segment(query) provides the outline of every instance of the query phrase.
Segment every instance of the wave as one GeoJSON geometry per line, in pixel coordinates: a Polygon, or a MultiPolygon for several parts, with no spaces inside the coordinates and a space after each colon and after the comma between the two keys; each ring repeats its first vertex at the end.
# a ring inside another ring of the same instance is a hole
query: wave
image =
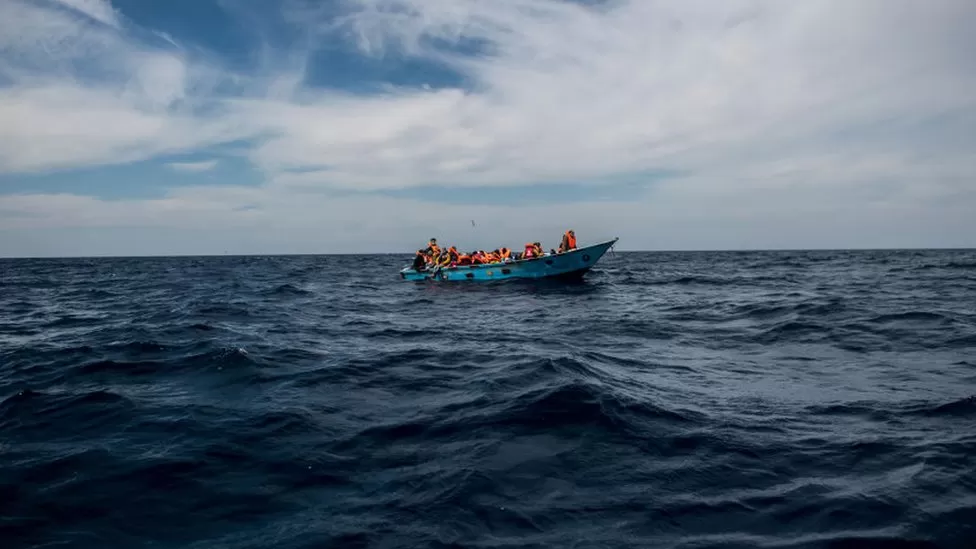
{"type": "Polygon", "coordinates": [[[951,317],[938,313],[926,311],[908,311],[899,313],[891,313],[875,316],[867,321],[870,322],[880,324],[892,323],[905,321],[908,322],[944,322],[952,320],[951,317]]]}
{"type": "Polygon", "coordinates": [[[899,419],[913,416],[940,417],[968,417],[976,414],[976,395],[947,402],[915,401],[893,402],[870,402],[866,401],[823,405],[814,405],[807,408],[808,413],[814,415],[863,417],[878,422],[893,422],[899,419]]]}
{"type": "Polygon", "coordinates": [[[314,295],[313,292],[300,288],[290,283],[286,283],[278,286],[265,292],[265,295],[276,296],[307,296],[314,295]]]}
{"type": "Polygon", "coordinates": [[[974,395],[949,402],[935,405],[923,405],[912,410],[912,414],[930,417],[965,417],[976,416],[976,395],[974,395]]]}
{"type": "Polygon", "coordinates": [[[797,340],[802,340],[806,341],[823,339],[829,336],[830,330],[827,326],[819,323],[811,322],[787,321],[776,325],[759,333],[756,338],[759,341],[766,344],[772,344],[784,341],[797,340]]]}
{"type": "Polygon", "coordinates": [[[97,375],[102,374],[110,376],[118,375],[133,376],[153,375],[163,370],[166,366],[166,362],[152,361],[126,361],[104,360],[97,360],[97,361],[86,363],[78,367],[78,373],[82,375],[97,375]]]}
{"type": "Polygon", "coordinates": [[[113,431],[117,425],[126,424],[136,406],[130,399],[117,393],[103,389],[80,392],[44,392],[25,389],[14,394],[0,402],[0,430],[12,436],[34,440],[65,438],[79,438],[79,432],[95,433],[113,431]]]}

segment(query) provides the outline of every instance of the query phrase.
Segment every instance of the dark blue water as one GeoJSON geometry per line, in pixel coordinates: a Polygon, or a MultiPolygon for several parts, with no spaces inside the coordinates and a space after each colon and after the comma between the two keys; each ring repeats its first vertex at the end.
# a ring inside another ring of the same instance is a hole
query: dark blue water
{"type": "Polygon", "coordinates": [[[403,282],[396,273],[409,256],[143,258],[0,261],[0,547],[308,548],[317,547],[579,547],[976,548],[976,255],[973,251],[825,252],[621,253],[606,257],[582,284],[507,283],[486,285],[403,282]]]}

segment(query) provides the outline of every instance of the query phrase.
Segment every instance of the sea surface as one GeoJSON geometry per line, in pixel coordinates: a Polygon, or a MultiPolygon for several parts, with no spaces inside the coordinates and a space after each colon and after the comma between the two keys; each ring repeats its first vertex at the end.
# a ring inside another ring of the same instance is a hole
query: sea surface
{"type": "Polygon", "coordinates": [[[752,548],[975,548],[976,544],[976,251],[778,251],[774,252],[609,253],[582,283],[414,283],[396,276],[410,255],[55,259],[0,260],[0,548],[96,548],[752,548]]]}

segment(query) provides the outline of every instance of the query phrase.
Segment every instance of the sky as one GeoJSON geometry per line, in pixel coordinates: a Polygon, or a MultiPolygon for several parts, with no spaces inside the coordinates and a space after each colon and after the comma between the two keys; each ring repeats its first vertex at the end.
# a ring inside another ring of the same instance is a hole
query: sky
{"type": "Polygon", "coordinates": [[[283,0],[1,0],[0,5],[0,256],[57,256],[309,253],[411,253],[431,238],[466,249],[520,246],[531,240],[555,248],[563,231],[573,227],[581,244],[619,237],[618,250],[976,247],[976,3],[971,0],[748,1],[672,0],[283,0]]]}

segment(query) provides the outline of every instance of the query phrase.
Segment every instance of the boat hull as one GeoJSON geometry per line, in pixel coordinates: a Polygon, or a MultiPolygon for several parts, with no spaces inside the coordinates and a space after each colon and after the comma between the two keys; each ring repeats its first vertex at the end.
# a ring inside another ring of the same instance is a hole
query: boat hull
{"type": "Polygon", "coordinates": [[[486,265],[463,266],[417,271],[409,267],[402,269],[400,275],[402,279],[414,281],[432,280],[443,281],[485,281],[515,279],[577,279],[583,277],[602,257],[618,239],[608,241],[576,249],[569,252],[537,258],[486,265]]]}

